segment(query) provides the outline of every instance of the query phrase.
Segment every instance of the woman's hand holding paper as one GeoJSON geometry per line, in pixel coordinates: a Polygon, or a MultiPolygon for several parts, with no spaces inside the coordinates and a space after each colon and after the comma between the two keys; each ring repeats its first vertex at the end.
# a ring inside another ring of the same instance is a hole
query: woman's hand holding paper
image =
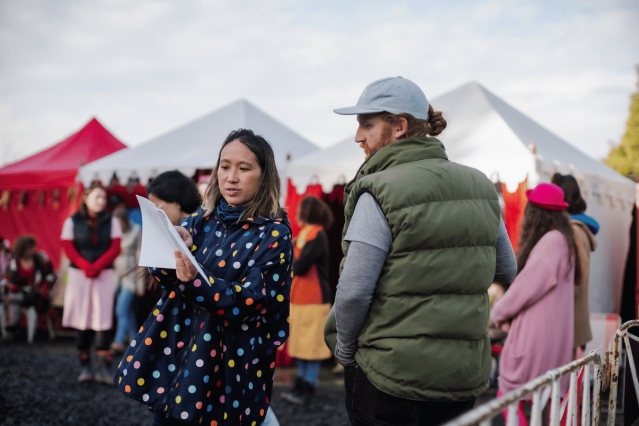
{"type": "Polygon", "coordinates": [[[178,279],[183,282],[189,282],[195,279],[198,273],[196,269],[192,263],[189,259],[187,255],[177,250],[175,251],[176,263],[176,274],[178,279]]]}
{"type": "Polygon", "coordinates": [[[191,248],[193,244],[193,240],[188,230],[180,226],[175,226],[175,228],[178,233],[189,249],[191,248]]]}

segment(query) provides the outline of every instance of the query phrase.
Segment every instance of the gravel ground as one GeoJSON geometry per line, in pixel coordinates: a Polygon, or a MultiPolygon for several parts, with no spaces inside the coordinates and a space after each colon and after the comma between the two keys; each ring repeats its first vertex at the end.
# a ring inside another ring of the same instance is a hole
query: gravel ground
{"type": "MultiPolygon", "coordinates": [[[[31,346],[23,342],[0,342],[0,425],[66,426],[85,425],[139,425],[150,426],[152,415],[145,406],[125,396],[114,387],[93,383],[80,385],[76,381],[80,369],[72,339],[59,339],[54,342],[37,342],[31,346]]],[[[291,369],[282,369],[277,371],[276,384],[273,394],[272,406],[282,426],[302,425],[315,426],[329,425],[334,426],[349,425],[343,402],[344,395],[342,385],[326,371],[322,372],[323,382],[318,391],[317,398],[304,407],[292,405],[281,399],[280,394],[288,389],[295,372],[291,369]]],[[[119,359],[114,362],[116,366],[119,359]]]]}

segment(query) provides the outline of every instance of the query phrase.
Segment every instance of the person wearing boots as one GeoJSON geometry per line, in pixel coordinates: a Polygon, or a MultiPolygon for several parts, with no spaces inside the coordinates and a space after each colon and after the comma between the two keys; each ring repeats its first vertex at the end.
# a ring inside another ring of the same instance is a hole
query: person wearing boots
{"type": "Polygon", "coordinates": [[[112,323],[115,286],[113,263],[120,253],[122,232],[119,221],[106,211],[107,193],[101,186],[93,185],[84,191],[78,212],[65,220],[62,231],[62,246],[71,263],[68,271],[62,325],[76,329],[76,345],[82,369],[77,381],[84,382],[92,380],[90,348],[95,339],[96,354],[97,358],[95,373],[95,381],[112,385],[112,375],[108,370],[111,362],[112,354],[109,348],[112,323]]]}
{"type": "Polygon", "coordinates": [[[298,236],[294,241],[294,258],[293,269],[295,273],[293,280],[291,292],[290,336],[288,343],[288,351],[290,356],[298,360],[298,376],[292,392],[283,393],[282,397],[292,403],[303,404],[314,395],[319,382],[319,372],[321,361],[332,356],[323,339],[323,327],[330,310],[330,289],[328,279],[328,242],[325,230],[331,228],[333,216],[329,206],[319,198],[307,195],[301,202],[298,208],[296,219],[301,228],[298,236]]]}

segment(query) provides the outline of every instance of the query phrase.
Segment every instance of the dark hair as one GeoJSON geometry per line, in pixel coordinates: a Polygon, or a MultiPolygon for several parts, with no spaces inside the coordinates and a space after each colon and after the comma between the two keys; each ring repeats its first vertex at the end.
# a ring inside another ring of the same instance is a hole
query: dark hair
{"type": "Polygon", "coordinates": [[[37,244],[36,238],[31,235],[21,235],[17,237],[17,238],[14,244],[14,258],[19,259],[23,258],[25,253],[29,249],[34,248],[37,244]]]}
{"type": "Polygon", "coordinates": [[[317,197],[309,195],[304,198],[300,203],[298,207],[297,212],[299,219],[310,225],[322,225],[326,229],[330,229],[334,221],[334,217],[330,208],[325,202],[317,197]]]}
{"type": "Polygon", "coordinates": [[[112,215],[121,220],[124,225],[123,230],[122,228],[123,233],[124,233],[128,232],[131,227],[131,222],[129,218],[127,210],[123,208],[118,208],[120,209],[116,209],[113,213],[114,214],[112,215]]]}
{"type": "Polygon", "coordinates": [[[562,212],[549,210],[538,207],[529,202],[525,206],[523,221],[521,227],[518,245],[517,263],[518,271],[522,271],[526,263],[533,248],[545,234],[553,230],[559,231],[567,240],[571,257],[575,262],[575,266],[574,285],[580,285],[583,275],[577,244],[573,229],[566,214],[562,212]]]}
{"type": "Polygon", "coordinates": [[[404,138],[424,137],[429,135],[432,136],[437,136],[447,127],[447,123],[443,116],[443,113],[439,111],[434,111],[432,105],[429,105],[428,114],[428,120],[424,120],[418,119],[407,113],[394,114],[386,112],[381,114],[384,121],[393,125],[397,123],[401,117],[407,120],[407,130],[404,138]]]}
{"type": "Polygon", "coordinates": [[[556,173],[551,177],[551,182],[561,188],[564,194],[564,201],[569,204],[567,211],[570,214],[579,214],[584,212],[587,207],[586,201],[582,198],[579,186],[577,181],[573,175],[563,175],[556,173]]]}
{"type": "Polygon", "coordinates": [[[178,203],[183,212],[190,214],[197,210],[201,204],[201,198],[193,181],[179,171],[175,170],[162,173],[153,179],[148,188],[148,195],[152,194],[163,201],[171,203],[178,203]]]}
{"type": "Polygon", "coordinates": [[[122,196],[115,194],[114,194],[109,197],[108,202],[109,207],[113,209],[124,201],[122,196]]]}
{"type": "Polygon", "coordinates": [[[217,175],[223,149],[230,143],[237,140],[249,148],[256,157],[262,172],[260,183],[261,188],[247,206],[243,213],[241,218],[264,217],[278,218],[284,216],[285,212],[281,209],[279,202],[281,191],[281,183],[276,165],[273,151],[271,146],[262,136],[256,135],[252,130],[244,129],[238,129],[227,136],[220,149],[217,162],[212,172],[205,192],[206,196],[205,215],[211,214],[216,208],[218,203],[222,197],[217,179],[217,175]]]}

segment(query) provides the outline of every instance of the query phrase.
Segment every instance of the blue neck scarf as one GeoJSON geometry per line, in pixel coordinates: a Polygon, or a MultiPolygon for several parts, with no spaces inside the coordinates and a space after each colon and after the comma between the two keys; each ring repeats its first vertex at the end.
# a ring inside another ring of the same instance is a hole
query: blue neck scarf
{"type": "Polygon", "coordinates": [[[220,200],[216,209],[218,218],[225,224],[237,223],[239,220],[246,207],[231,207],[222,196],[220,200]]]}

